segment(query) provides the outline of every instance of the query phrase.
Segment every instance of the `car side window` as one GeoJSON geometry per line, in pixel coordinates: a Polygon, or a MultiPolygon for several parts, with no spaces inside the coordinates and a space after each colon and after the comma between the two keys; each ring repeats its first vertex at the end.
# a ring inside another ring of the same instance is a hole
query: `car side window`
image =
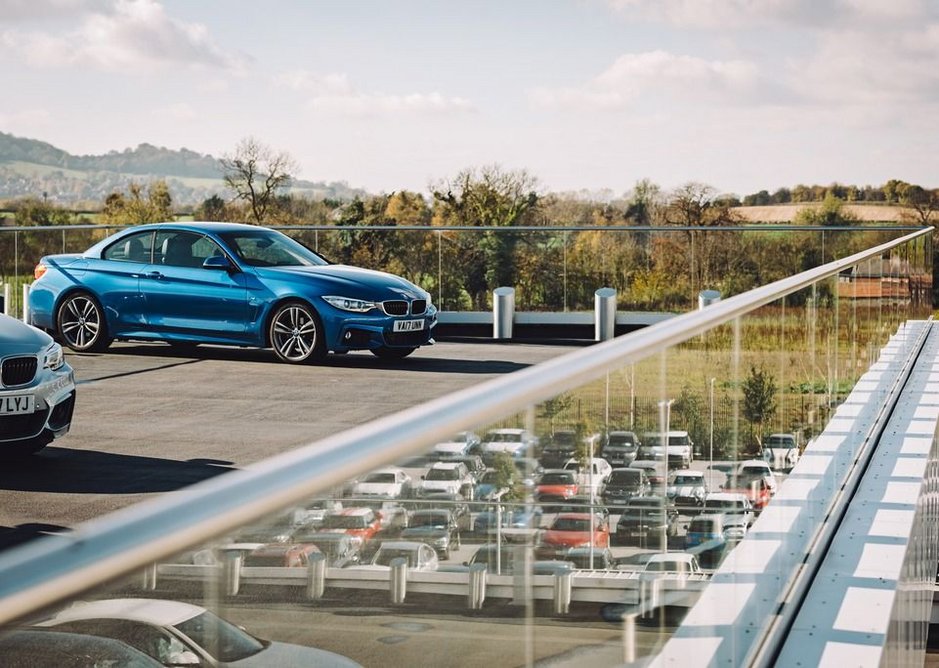
{"type": "Polygon", "coordinates": [[[154,234],[152,230],[124,237],[107,247],[101,256],[107,260],[150,263],[154,234]]]}
{"type": "MultiPolygon", "coordinates": [[[[166,665],[174,665],[185,652],[192,652],[179,639],[164,630],[145,623],[112,619],[95,619],[93,620],[80,620],[57,625],[57,630],[88,634],[112,638],[122,641],[166,665]]],[[[193,665],[200,665],[194,661],[193,665]]]]}
{"type": "Polygon", "coordinates": [[[208,257],[225,255],[219,245],[210,239],[202,235],[186,231],[163,230],[156,234],[156,247],[158,255],[154,262],[168,266],[174,266],[196,268],[200,267],[208,257]]]}

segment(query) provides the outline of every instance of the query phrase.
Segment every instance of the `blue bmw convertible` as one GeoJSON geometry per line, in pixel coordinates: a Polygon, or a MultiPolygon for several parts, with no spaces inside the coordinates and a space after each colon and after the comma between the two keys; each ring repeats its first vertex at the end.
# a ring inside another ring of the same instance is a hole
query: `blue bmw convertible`
{"type": "Polygon", "coordinates": [[[278,231],[252,225],[198,222],[153,224],[124,229],[79,254],[52,255],[41,258],[29,296],[30,323],[57,335],[70,348],[77,351],[104,351],[114,339],[163,341],[182,347],[202,343],[271,348],[279,359],[293,364],[320,360],[329,352],[339,353],[367,349],[380,358],[400,359],[430,342],[438,314],[426,291],[396,275],[329,263],[313,251],[278,231]]]}

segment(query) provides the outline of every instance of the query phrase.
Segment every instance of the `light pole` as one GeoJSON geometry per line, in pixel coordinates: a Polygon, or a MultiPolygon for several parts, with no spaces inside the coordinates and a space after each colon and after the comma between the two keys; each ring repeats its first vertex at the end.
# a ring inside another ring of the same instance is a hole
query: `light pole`
{"type": "Polygon", "coordinates": [[[713,455],[714,433],[714,389],[716,378],[710,378],[709,407],[710,416],[709,433],[709,465],[708,469],[709,473],[708,477],[709,487],[713,481],[713,455]]]}
{"type": "Polygon", "coordinates": [[[668,539],[668,523],[667,492],[669,470],[668,465],[668,433],[670,429],[670,409],[675,399],[668,399],[658,403],[660,410],[660,422],[661,436],[660,441],[663,445],[664,457],[664,472],[662,484],[663,520],[663,526],[661,540],[662,549],[665,554],[668,550],[667,537],[668,539]]]}

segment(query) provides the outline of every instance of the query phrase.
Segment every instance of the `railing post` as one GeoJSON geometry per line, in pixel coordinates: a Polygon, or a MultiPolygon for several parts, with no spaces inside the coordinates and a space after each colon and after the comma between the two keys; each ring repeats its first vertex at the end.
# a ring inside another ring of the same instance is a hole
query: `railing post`
{"type": "Polygon", "coordinates": [[[487,571],[487,564],[473,564],[469,567],[468,588],[468,608],[471,610],[481,610],[486,597],[487,571]]]}
{"type": "Polygon", "coordinates": [[[152,563],[144,567],[142,574],[142,586],[145,591],[155,591],[157,588],[158,573],[157,569],[158,567],[156,563],[152,563]]]}
{"type": "Polygon", "coordinates": [[[407,583],[407,558],[399,557],[391,560],[390,565],[390,598],[392,604],[401,604],[405,602],[407,583]]]}
{"type": "Polygon", "coordinates": [[[229,554],[223,561],[222,576],[223,574],[224,591],[227,596],[236,596],[240,590],[241,568],[242,568],[243,558],[241,554],[229,554]]]}
{"type": "Polygon", "coordinates": [[[702,309],[711,304],[721,301],[721,293],[716,290],[702,290],[698,296],[698,308],[702,309]]]}
{"type": "Polygon", "coordinates": [[[606,341],[614,338],[615,332],[615,327],[617,303],[617,293],[615,289],[611,288],[600,288],[595,293],[595,341],[606,341]]]}
{"type": "Polygon", "coordinates": [[[636,661],[637,657],[636,646],[636,613],[627,613],[623,615],[624,629],[623,628],[624,649],[624,656],[623,663],[630,664],[636,661]]]}
{"type": "Polygon", "coordinates": [[[306,592],[309,600],[319,600],[324,596],[325,586],[326,556],[321,553],[314,553],[309,556],[307,568],[307,581],[306,592]]]}
{"type": "Polygon", "coordinates": [[[653,579],[642,579],[640,582],[640,605],[643,619],[652,619],[656,609],[660,607],[663,584],[663,579],[657,577],[653,579]]]}
{"type": "Polygon", "coordinates": [[[513,328],[515,305],[515,289],[510,287],[499,287],[494,290],[493,295],[493,339],[511,339],[513,335],[513,328]]]}
{"type": "Polygon", "coordinates": [[[567,615],[570,609],[571,597],[572,574],[568,569],[554,573],[554,590],[553,594],[554,612],[557,615],[567,615]]]}
{"type": "Polygon", "coordinates": [[[32,284],[24,283],[22,287],[23,291],[22,319],[25,323],[29,324],[29,309],[28,298],[30,293],[31,285],[32,284]]]}

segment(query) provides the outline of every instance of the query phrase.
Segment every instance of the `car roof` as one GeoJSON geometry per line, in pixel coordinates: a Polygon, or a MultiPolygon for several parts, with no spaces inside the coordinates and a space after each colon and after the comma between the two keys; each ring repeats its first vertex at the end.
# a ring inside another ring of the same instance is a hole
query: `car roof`
{"type": "Polygon", "coordinates": [[[144,622],[161,626],[174,626],[205,612],[205,608],[187,603],[176,601],[157,599],[141,599],[125,598],[77,602],[59,612],[53,617],[40,625],[87,619],[124,619],[144,622]]]}
{"type": "Polygon", "coordinates": [[[669,552],[667,553],[660,553],[652,554],[646,563],[650,563],[674,561],[681,561],[690,563],[695,557],[691,553],[677,552],[669,552]]]}
{"type": "Polygon", "coordinates": [[[348,516],[365,515],[370,513],[374,513],[373,509],[366,507],[356,506],[352,507],[344,508],[328,512],[328,515],[337,516],[348,516]]]}
{"type": "Polygon", "coordinates": [[[563,513],[559,513],[556,517],[556,519],[568,519],[589,520],[591,517],[591,513],[587,512],[565,512],[563,513]]]}
{"type": "Polygon", "coordinates": [[[403,550],[418,550],[423,545],[427,545],[422,541],[405,541],[397,540],[395,541],[383,541],[380,546],[379,549],[385,548],[403,550]]]}
{"type": "Polygon", "coordinates": [[[493,429],[486,432],[488,434],[517,434],[524,433],[526,430],[522,428],[501,428],[497,429],[493,429]]]}
{"type": "Polygon", "coordinates": [[[705,500],[732,500],[736,501],[741,500],[748,500],[747,496],[743,493],[731,492],[711,492],[706,495],[705,500]]]}
{"type": "Polygon", "coordinates": [[[429,468],[436,469],[446,470],[457,469],[464,464],[461,462],[436,462],[429,468]]]}

